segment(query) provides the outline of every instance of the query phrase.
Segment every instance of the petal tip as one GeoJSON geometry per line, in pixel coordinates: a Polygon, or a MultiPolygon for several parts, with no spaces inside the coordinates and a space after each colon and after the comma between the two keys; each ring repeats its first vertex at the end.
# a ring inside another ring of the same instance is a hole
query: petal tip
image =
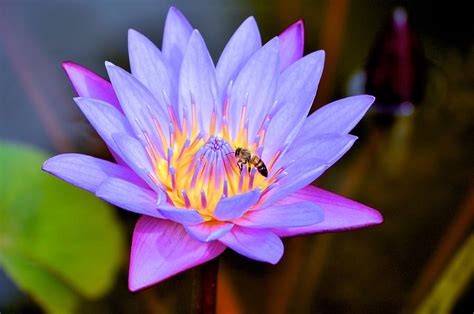
{"type": "Polygon", "coordinates": [[[302,19],[300,19],[298,20],[287,28],[285,31],[293,31],[297,32],[300,38],[303,38],[304,36],[304,20],[302,19]]]}
{"type": "Polygon", "coordinates": [[[183,26],[187,27],[191,27],[190,23],[189,22],[185,16],[179,9],[174,6],[171,6],[168,11],[166,19],[165,26],[165,28],[168,21],[168,20],[177,19],[183,26]]]}
{"type": "Polygon", "coordinates": [[[55,158],[53,157],[49,159],[45,161],[44,161],[41,167],[41,170],[46,172],[49,173],[50,173],[50,171],[51,159],[55,158]]]}
{"type": "Polygon", "coordinates": [[[108,69],[106,70],[113,69],[117,68],[117,66],[111,62],[109,61],[105,61],[104,63],[106,68],[108,69]]]}
{"type": "Polygon", "coordinates": [[[69,154],[60,154],[62,155],[57,155],[50,158],[43,162],[42,167],[41,165],[41,170],[51,174],[54,175],[55,175],[54,166],[55,166],[57,161],[63,156],[67,156],[69,154]]]}
{"type": "Polygon", "coordinates": [[[357,100],[354,104],[359,106],[363,112],[364,115],[367,112],[374,102],[376,98],[374,96],[366,94],[361,94],[363,95],[357,95],[352,97],[356,97],[356,101],[357,100]]]}
{"type": "MultiPolygon", "coordinates": [[[[377,210],[375,209],[362,204],[359,205],[362,205],[365,209],[365,217],[364,221],[362,221],[360,225],[353,229],[365,228],[382,224],[384,222],[384,218],[382,214],[377,210]]],[[[351,229],[353,228],[349,228],[347,229],[351,229]]]]}
{"type": "Polygon", "coordinates": [[[57,155],[50,158],[43,162],[41,166],[41,170],[56,177],[58,177],[58,166],[60,166],[62,157],[70,155],[71,154],[60,154],[62,155],[57,155]]]}
{"type": "Polygon", "coordinates": [[[72,61],[66,60],[67,61],[63,61],[61,65],[66,74],[73,85],[74,87],[75,83],[75,79],[76,79],[78,75],[79,77],[85,75],[91,75],[92,71],[72,61]]]}
{"type": "Polygon", "coordinates": [[[376,98],[374,96],[367,94],[360,94],[362,95],[353,96],[355,97],[359,97],[361,101],[363,101],[370,104],[368,105],[370,105],[374,102],[376,98]]]}
{"type": "Polygon", "coordinates": [[[375,96],[370,95],[366,95],[369,97],[370,101],[370,105],[376,100],[375,96]]]}
{"type": "Polygon", "coordinates": [[[78,66],[79,65],[71,61],[67,60],[65,61],[63,61],[61,65],[62,65],[62,67],[67,74],[71,69],[72,69],[78,66]]]}
{"type": "Polygon", "coordinates": [[[194,39],[194,40],[202,38],[202,36],[199,30],[197,29],[193,29],[192,33],[191,34],[190,41],[194,39]]]}
{"type": "Polygon", "coordinates": [[[175,14],[183,15],[181,11],[174,6],[170,6],[169,11],[168,9],[168,14],[172,13],[175,14]]]}
{"type": "Polygon", "coordinates": [[[303,58],[303,59],[311,56],[311,59],[312,57],[314,61],[312,61],[318,63],[322,63],[323,66],[324,64],[326,55],[325,50],[321,50],[323,49],[312,52],[303,58]]]}
{"type": "Polygon", "coordinates": [[[350,139],[354,141],[358,139],[359,137],[355,135],[351,134],[347,134],[346,136],[350,139]]]}
{"type": "Polygon", "coordinates": [[[132,28],[131,28],[129,29],[128,30],[127,36],[128,34],[128,39],[130,42],[130,39],[138,36],[142,34],[136,30],[132,28]]]}
{"type": "Polygon", "coordinates": [[[298,20],[286,28],[279,36],[284,36],[288,34],[296,35],[301,38],[303,37],[304,33],[304,20],[302,19],[300,19],[298,20]]]}
{"type": "Polygon", "coordinates": [[[135,277],[137,277],[137,276],[133,274],[132,267],[132,265],[131,264],[129,270],[128,283],[128,287],[129,291],[134,293],[145,289],[159,282],[160,281],[145,284],[137,280],[135,277]]]}
{"type": "Polygon", "coordinates": [[[374,221],[373,219],[374,225],[382,224],[384,222],[384,218],[382,214],[378,211],[374,209],[373,212],[374,210],[374,221]]]}
{"type": "MultiPolygon", "coordinates": [[[[280,253],[276,255],[272,258],[268,260],[269,263],[273,265],[279,264],[278,263],[281,259],[283,257],[284,251],[284,246],[281,251],[280,253]]],[[[283,244],[281,245],[283,246],[283,244]]]]}
{"type": "Polygon", "coordinates": [[[242,25],[247,24],[252,24],[256,26],[257,26],[257,24],[256,20],[254,16],[249,16],[242,24],[242,25]]]}

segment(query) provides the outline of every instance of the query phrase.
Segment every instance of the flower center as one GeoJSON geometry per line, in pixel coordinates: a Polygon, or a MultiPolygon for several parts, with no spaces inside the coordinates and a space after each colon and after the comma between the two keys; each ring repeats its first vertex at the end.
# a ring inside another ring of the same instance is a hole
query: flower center
{"type": "MultiPolygon", "coordinates": [[[[275,181],[275,176],[267,179],[258,172],[257,168],[251,166],[248,171],[248,163],[244,165],[241,172],[238,165],[238,159],[235,155],[235,150],[240,147],[251,152],[251,156],[258,155],[262,149],[262,144],[267,122],[263,125],[258,135],[258,141],[248,141],[247,116],[246,105],[242,109],[239,128],[235,139],[231,139],[229,128],[227,123],[229,116],[227,99],[222,118],[222,122],[216,129],[216,116],[214,112],[210,122],[210,131],[208,135],[203,135],[199,129],[196,111],[196,105],[193,103],[189,122],[185,117],[181,127],[170,107],[169,113],[171,122],[170,126],[169,143],[165,139],[159,125],[155,123],[163,145],[160,147],[167,147],[167,151],[158,148],[148,136],[144,134],[146,143],[145,147],[152,162],[155,170],[155,174],[149,174],[150,179],[158,186],[163,187],[169,200],[177,207],[195,209],[207,219],[212,221],[212,214],[221,197],[229,197],[259,188],[263,191],[275,181]]],[[[270,171],[274,160],[266,164],[270,171]]]]}
{"type": "Polygon", "coordinates": [[[235,156],[234,150],[227,140],[221,137],[212,135],[206,142],[200,139],[198,144],[184,149],[180,157],[173,161],[174,169],[170,174],[171,178],[171,186],[168,185],[166,191],[168,196],[175,206],[197,209],[203,216],[212,217],[213,211],[221,197],[228,197],[249,191],[259,186],[263,188],[264,180],[254,167],[249,173],[246,169],[240,170],[237,164],[238,159],[235,156]]]}

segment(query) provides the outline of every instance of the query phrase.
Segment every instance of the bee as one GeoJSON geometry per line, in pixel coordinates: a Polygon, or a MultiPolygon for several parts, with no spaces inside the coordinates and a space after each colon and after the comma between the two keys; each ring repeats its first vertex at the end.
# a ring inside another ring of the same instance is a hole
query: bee
{"type": "Polygon", "coordinates": [[[245,164],[247,167],[250,174],[251,168],[252,166],[256,167],[258,171],[262,176],[267,177],[268,175],[268,171],[266,166],[259,156],[252,154],[252,152],[247,149],[238,147],[235,151],[235,157],[239,159],[237,163],[239,167],[239,168],[241,172],[245,164]]]}

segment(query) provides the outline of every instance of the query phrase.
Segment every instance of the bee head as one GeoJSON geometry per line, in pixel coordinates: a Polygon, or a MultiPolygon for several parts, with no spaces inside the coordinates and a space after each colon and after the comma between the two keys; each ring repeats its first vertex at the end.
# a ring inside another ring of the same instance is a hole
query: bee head
{"type": "Polygon", "coordinates": [[[235,151],[235,157],[238,157],[241,151],[241,148],[237,148],[235,151]]]}

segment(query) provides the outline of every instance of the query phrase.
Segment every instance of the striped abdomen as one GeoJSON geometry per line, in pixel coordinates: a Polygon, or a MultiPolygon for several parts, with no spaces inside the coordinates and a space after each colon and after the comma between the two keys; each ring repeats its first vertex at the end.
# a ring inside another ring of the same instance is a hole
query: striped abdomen
{"type": "Polygon", "coordinates": [[[268,171],[265,164],[264,163],[258,156],[254,155],[255,156],[252,156],[250,163],[254,166],[256,167],[260,174],[267,178],[268,174],[268,171]]]}

